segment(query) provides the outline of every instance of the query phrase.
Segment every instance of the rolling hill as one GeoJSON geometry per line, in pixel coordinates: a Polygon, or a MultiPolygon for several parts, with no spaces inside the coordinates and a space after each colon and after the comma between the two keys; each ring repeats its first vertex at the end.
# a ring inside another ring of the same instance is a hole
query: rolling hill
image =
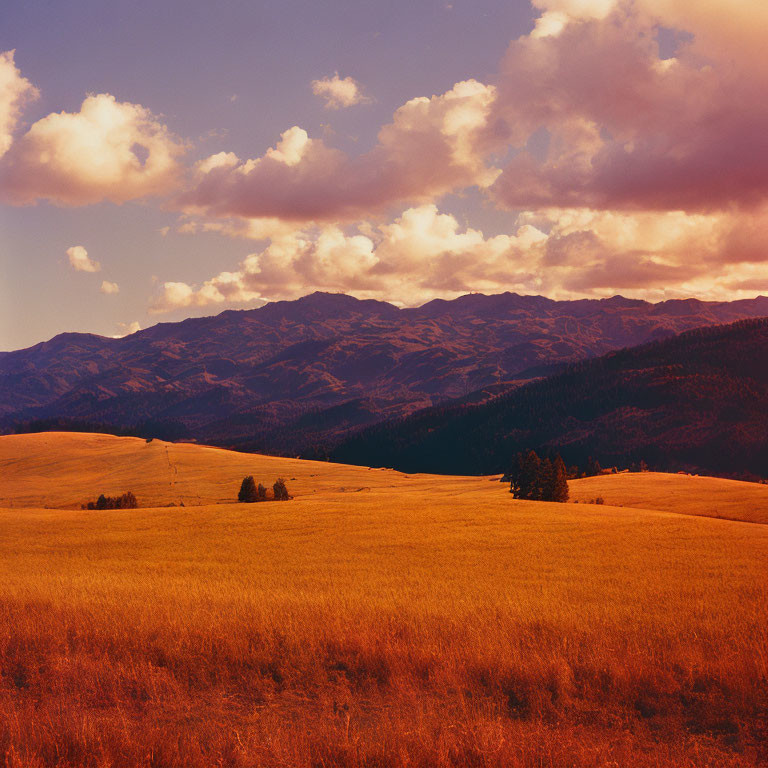
{"type": "Polygon", "coordinates": [[[482,404],[458,404],[428,409],[401,420],[367,428],[332,450],[332,460],[376,466],[390,466],[407,472],[491,473],[504,471],[513,453],[531,448],[541,453],[561,453],[568,464],[584,465],[591,454],[603,464],[625,466],[644,459],[654,469],[703,471],[711,474],[768,473],[768,320],[761,319],[690,331],[673,338],[621,351],[573,365],[564,372],[527,385],[482,404]]]}
{"type": "Polygon", "coordinates": [[[415,491],[441,484],[475,489],[488,487],[486,478],[439,478],[431,476],[408,477],[399,472],[231,451],[214,447],[91,433],[44,433],[0,436],[0,507],[39,507],[79,509],[82,503],[95,499],[100,494],[117,495],[130,490],[138,497],[141,506],[195,506],[236,502],[240,481],[248,474],[269,485],[281,476],[286,480],[291,494],[298,498],[314,495],[368,493],[404,486],[415,491]]]}
{"type": "MultiPolygon", "coordinates": [[[[100,493],[115,496],[129,490],[135,493],[142,507],[203,506],[233,503],[243,476],[251,475],[268,485],[282,475],[295,499],[351,498],[348,494],[362,494],[384,500],[388,495],[410,493],[415,495],[468,494],[489,500],[503,498],[509,484],[499,484],[500,475],[482,476],[407,474],[391,469],[365,467],[247,453],[206,446],[91,433],[49,432],[0,436],[0,508],[24,508],[77,509],[100,493]]],[[[768,485],[710,477],[646,472],[605,475],[569,481],[571,500],[585,504],[598,497],[613,506],[768,524],[768,485]]]]}
{"type": "Polygon", "coordinates": [[[0,437],[0,751],[7,767],[108,765],[121,768],[332,767],[348,768],[479,765],[489,768],[593,768],[601,766],[759,768],[766,758],[766,526],[700,516],[709,492],[721,489],[748,510],[764,502],[768,487],[709,478],[636,474],[643,488],[628,488],[623,475],[572,482],[573,493],[593,493],[596,480],[607,499],[665,504],[672,495],[680,514],[656,509],[517,501],[497,478],[418,475],[109,436],[52,433],[0,437]],[[228,504],[243,472],[288,477],[294,501],[228,504]],[[140,509],[91,511],[74,508],[82,495],[130,488],[140,497],[140,509]]]}
{"type": "Polygon", "coordinates": [[[293,302],[278,302],[253,310],[224,312],[217,316],[160,324],[118,340],[70,332],[28,349],[0,354],[0,428],[10,432],[21,422],[62,418],[176,439],[184,437],[230,447],[294,454],[312,444],[334,441],[351,429],[410,413],[470,393],[480,401],[515,384],[556,370],[563,364],[664,337],[691,328],[768,314],[768,298],[723,303],[688,300],[652,304],[618,296],[603,300],[553,301],[540,296],[468,295],[452,301],[435,300],[419,308],[401,309],[383,302],[358,300],[346,295],[316,293],[293,302]]]}

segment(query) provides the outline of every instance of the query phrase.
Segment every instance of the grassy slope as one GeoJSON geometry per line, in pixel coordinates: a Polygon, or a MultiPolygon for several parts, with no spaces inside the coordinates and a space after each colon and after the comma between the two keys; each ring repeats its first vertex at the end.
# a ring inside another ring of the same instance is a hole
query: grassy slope
{"type": "Polygon", "coordinates": [[[569,486],[571,500],[586,503],[599,497],[603,498],[606,504],[640,509],[657,510],[758,523],[768,524],[768,485],[701,476],[658,473],[623,473],[614,475],[603,475],[570,481],[569,486]]]}
{"type": "MultiPolygon", "coordinates": [[[[241,457],[191,446],[169,446],[180,492],[214,500],[233,487],[219,479],[228,460],[234,482],[245,472],[293,477],[294,502],[97,512],[26,508],[0,509],[0,765],[29,768],[44,766],[345,766],[686,766],[742,767],[764,765],[765,718],[768,527],[636,509],[512,501],[503,485],[479,478],[438,478],[249,456],[241,457]]],[[[135,473],[136,493],[157,501],[173,500],[161,464],[165,446],[114,438],[51,437],[47,448],[28,437],[29,461],[45,465],[45,452],[55,447],[58,494],[48,502],[70,504],[105,471],[93,457],[120,455],[120,472],[135,473]],[[77,453],[90,474],[82,488],[61,469],[77,453]]],[[[0,469],[10,475],[14,501],[33,494],[7,462],[9,438],[0,438],[0,469]]]]}
{"type": "Polygon", "coordinates": [[[212,504],[235,500],[243,476],[251,475],[269,487],[279,475],[284,477],[292,494],[298,496],[338,492],[365,492],[384,489],[405,483],[411,488],[427,489],[439,485],[485,488],[487,478],[450,478],[424,475],[410,477],[394,471],[243,453],[190,444],[178,444],[100,434],[40,433],[0,437],[0,506],[74,508],[102,493],[114,495],[130,490],[135,493],[142,507],[151,506],[212,504]]]}

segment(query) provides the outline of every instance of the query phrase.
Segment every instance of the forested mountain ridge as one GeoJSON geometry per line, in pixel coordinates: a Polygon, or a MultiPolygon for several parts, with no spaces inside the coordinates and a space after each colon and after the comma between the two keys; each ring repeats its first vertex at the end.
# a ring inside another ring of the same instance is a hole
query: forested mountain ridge
{"type": "Polygon", "coordinates": [[[768,476],[768,318],[688,331],[675,337],[570,365],[564,372],[524,386],[479,405],[451,405],[427,409],[403,419],[371,427],[349,438],[331,453],[332,460],[376,466],[390,466],[407,472],[490,473],[505,471],[515,452],[531,448],[542,454],[562,454],[567,463],[585,464],[588,456],[595,456],[603,463],[624,466],[643,460],[657,469],[703,471],[722,474],[747,472],[768,476]]]}
{"type": "Polygon", "coordinates": [[[147,422],[168,426],[174,436],[245,449],[294,454],[312,444],[327,444],[364,425],[402,416],[471,393],[475,401],[531,378],[551,373],[566,364],[689,329],[768,313],[768,297],[736,302],[669,301],[656,304],[619,297],[601,300],[554,301],[540,296],[470,294],[452,301],[436,300],[417,308],[400,309],[388,303],[335,294],[316,293],[298,300],[272,303],[261,308],[161,324],[120,339],[68,332],[28,349],[0,354],[0,429],[12,430],[21,422],[62,417],[124,428],[147,422]]]}

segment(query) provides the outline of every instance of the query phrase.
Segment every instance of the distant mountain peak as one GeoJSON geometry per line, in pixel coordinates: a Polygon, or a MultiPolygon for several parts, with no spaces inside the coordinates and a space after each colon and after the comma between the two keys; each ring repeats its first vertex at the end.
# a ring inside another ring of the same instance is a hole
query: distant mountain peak
{"type": "Polygon", "coordinates": [[[254,311],[270,314],[277,313],[288,316],[294,313],[302,314],[308,311],[329,316],[341,313],[358,312],[369,314],[375,312],[389,314],[397,313],[399,310],[393,305],[386,302],[370,299],[360,299],[350,294],[320,291],[317,291],[294,300],[283,300],[270,303],[254,311]]]}

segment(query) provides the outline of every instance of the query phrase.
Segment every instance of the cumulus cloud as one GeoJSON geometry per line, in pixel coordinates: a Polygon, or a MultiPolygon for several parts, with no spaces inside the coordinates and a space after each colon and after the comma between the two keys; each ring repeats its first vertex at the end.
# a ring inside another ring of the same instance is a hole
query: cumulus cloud
{"type": "Polygon", "coordinates": [[[304,129],[295,126],[284,132],[279,142],[259,158],[241,161],[232,154],[223,152],[205,159],[197,165],[198,177],[195,186],[180,198],[180,203],[186,210],[220,217],[271,218],[300,222],[353,220],[376,214],[396,204],[429,202],[449,191],[475,185],[486,188],[494,181],[498,172],[487,162],[484,135],[496,88],[472,80],[457,84],[443,95],[411,99],[395,112],[392,122],[379,130],[377,146],[360,157],[352,157],[308,135],[304,129]]]}
{"type": "Polygon", "coordinates": [[[157,313],[190,306],[195,307],[298,297],[310,290],[347,291],[363,297],[397,298],[406,303],[414,303],[447,293],[457,295],[472,290],[495,290],[500,285],[522,289],[531,281],[531,275],[525,263],[525,252],[547,237],[533,226],[523,223],[515,234],[487,238],[478,229],[461,228],[455,217],[440,213],[432,203],[407,210],[393,222],[374,227],[369,225],[349,234],[335,225],[326,225],[313,232],[297,231],[273,238],[266,248],[250,255],[233,271],[222,272],[197,287],[181,282],[166,282],[151,308],[157,313]]]}
{"type": "Polygon", "coordinates": [[[536,0],[544,12],[536,33],[512,42],[502,64],[497,100],[490,120],[497,132],[500,126],[517,152],[493,187],[492,194],[499,203],[512,209],[524,207],[586,207],[607,210],[680,210],[702,212],[759,205],[768,197],[768,106],[762,96],[768,84],[768,70],[762,50],[748,40],[768,37],[768,14],[764,5],[747,0],[743,3],[709,2],[638,0],[619,3],[612,0],[536,0]],[[670,25],[690,34],[671,58],[662,58],[658,41],[659,26],[670,25]],[[546,150],[538,153],[527,144],[536,131],[546,136],[546,150]],[[748,43],[742,51],[733,43],[742,36],[748,43]]]}
{"type": "Polygon", "coordinates": [[[184,150],[183,144],[145,108],[139,105],[118,101],[109,94],[87,96],[77,113],[53,113],[37,121],[12,146],[0,165],[0,183],[5,201],[14,204],[26,204],[42,198],[63,205],[83,205],[106,200],[119,203],[138,198],[166,193],[176,184],[180,171],[177,160],[184,150]]]}
{"type": "Polygon", "coordinates": [[[86,250],[83,246],[78,245],[68,248],[66,252],[70,266],[77,271],[88,272],[96,272],[100,271],[101,267],[100,263],[90,258],[86,250]]]}
{"type": "Polygon", "coordinates": [[[117,283],[105,280],[101,283],[100,291],[107,295],[119,293],[119,287],[117,283]]]}
{"type": "Polygon", "coordinates": [[[758,282],[761,277],[752,260],[759,256],[751,248],[757,241],[763,244],[760,260],[768,254],[768,208],[750,214],[750,232],[744,237],[745,218],[740,214],[687,214],[683,212],[615,212],[573,208],[524,211],[517,216],[513,233],[487,237],[480,230],[461,226],[455,217],[441,212],[432,204],[409,208],[392,222],[375,226],[366,223],[348,232],[335,225],[275,234],[266,247],[247,256],[235,269],[221,272],[199,285],[176,281],[163,284],[150,309],[159,313],[190,307],[224,306],[294,298],[313,290],[341,291],[365,298],[376,298],[414,305],[439,297],[455,297],[471,291],[539,293],[558,298],[599,297],[622,293],[654,300],[691,295],[721,299],[758,282]]]}
{"type": "Polygon", "coordinates": [[[198,163],[195,186],[183,199],[190,217],[183,226],[240,237],[266,238],[268,244],[233,270],[222,272],[200,285],[169,283],[155,309],[287,298],[317,288],[412,302],[473,290],[518,290],[564,297],[624,292],[653,298],[691,294],[720,298],[762,283],[755,269],[768,260],[768,182],[768,61],[763,52],[768,33],[768,6],[761,0],[699,2],[695,0],[533,0],[540,14],[532,33],[511,42],[493,86],[469,80],[436,97],[412,99],[397,110],[370,152],[354,158],[293,126],[263,156],[247,161],[225,151],[198,163]],[[514,234],[490,238],[438,212],[433,202],[444,193],[476,185],[498,206],[516,212],[514,234]],[[372,224],[389,208],[411,206],[390,224],[372,224]],[[674,31],[675,45],[659,43],[663,29],[674,31]]]}
{"type": "Polygon", "coordinates": [[[141,324],[137,321],[127,323],[125,322],[118,322],[117,325],[119,332],[111,338],[123,338],[141,330],[141,324]]]}
{"type": "MultiPolygon", "coordinates": [[[[314,289],[339,290],[411,303],[470,290],[516,290],[562,296],[626,292],[651,297],[689,292],[713,297],[762,283],[758,269],[768,258],[768,89],[768,5],[762,0],[532,0],[540,14],[531,33],[511,42],[492,85],[469,79],[438,95],[411,99],[396,110],[370,150],[359,155],[343,152],[298,126],[286,129],[272,147],[249,159],[225,150],[204,158],[188,169],[188,186],[173,202],[185,213],[177,232],[215,231],[227,236],[264,241],[260,249],[201,284],[165,282],[154,310],[289,298],[314,289]],[[436,210],[439,197],[473,186],[517,220],[509,234],[490,237],[436,210]],[[659,44],[662,30],[673,30],[676,43],[659,44]]],[[[14,203],[43,198],[70,205],[109,199],[117,202],[171,190],[179,173],[180,142],[146,109],[103,95],[88,97],[78,113],[48,115],[10,144],[20,103],[35,93],[9,57],[0,61],[0,148],[10,146],[0,165],[0,184],[14,203]]],[[[335,109],[360,99],[359,84],[337,75],[313,82],[313,90],[335,109]]]]}
{"type": "Polygon", "coordinates": [[[365,96],[359,83],[351,77],[340,78],[337,71],[333,76],[314,80],[311,84],[313,93],[324,99],[326,109],[336,110],[353,106],[358,104],[371,102],[370,98],[365,96]]]}
{"type": "Polygon", "coordinates": [[[13,139],[13,132],[16,127],[25,103],[39,96],[37,89],[23,76],[15,64],[14,57],[15,52],[11,50],[0,54],[0,158],[10,149],[13,139]]]}
{"type": "Polygon", "coordinates": [[[350,157],[295,126],[261,157],[244,161],[225,151],[199,162],[196,185],[182,199],[188,211],[219,218],[274,219],[302,224],[358,221],[397,206],[430,203],[445,193],[477,185],[499,205],[516,211],[557,208],[612,211],[714,213],[761,206],[768,197],[768,104],[763,97],[768,81],[763,45],[768,33],[768,5],[752,0],[737,4],[681,0],[533,0],[541,14],[532,33],[511,43],[494,86],[466,80],[440,96],[412,99],[395,112],[392,122],[381,129],[376,147],[360,157],[350,157]],[[685,32],[673,56],[662,57],[658,39],[661,26],[685,32]],[[505,153],[510,157],[502,172],[494,166],[505,153]]]}

